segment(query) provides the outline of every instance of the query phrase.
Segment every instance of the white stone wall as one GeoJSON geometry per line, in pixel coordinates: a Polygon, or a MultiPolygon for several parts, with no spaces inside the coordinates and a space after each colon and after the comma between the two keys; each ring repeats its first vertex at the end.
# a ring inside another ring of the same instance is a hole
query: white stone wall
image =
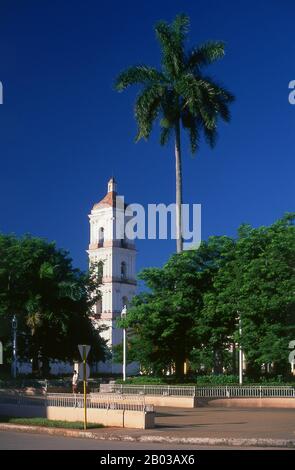
{"type": "MultiPolygon", "coordinates": [[[[53,375],[58,375],[69,374],[73,373],[74,367],[73,363],[61,361],[50,361],[50,373],[53,375]]],[[[18,374],[31,374],[32,372],[32,363],[28,361],[29,362],[18,362],[17,365],[17,370],[18,374]]]]}

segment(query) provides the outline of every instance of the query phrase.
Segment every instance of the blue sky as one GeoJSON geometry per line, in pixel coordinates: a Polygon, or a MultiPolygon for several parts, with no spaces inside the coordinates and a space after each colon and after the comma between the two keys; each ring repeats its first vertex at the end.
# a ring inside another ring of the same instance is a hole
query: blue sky
{"type": "MultiPolygon", "coordinates": [[[[295,108],[288,103],[288,82],[295,79],[294,6],[292,0],[261,0],[151,1],[114,1],[0,0],[0,77],[4,90],[4,104],[0,106],[0,231],[7,233],[29,233],[56,241],[57,245],[70,251],[75,265],[83,268],[87,266],[86,250],[88,242],[88,214],[93,204],[104,196],[107,181],[112,174],[117,178],[120,192],[131,202],[143,203],[174,202],[175,194],[173,145],[163,148],[159,146],[157,128],[149,142],[134,143],[136,128],[132,113],[136,89],[118,95],[112,88],[116,75],[126,66],[141,63],[159,66],[159,50],[152,26],[159,19],[171,20],[179,12],[187,12],[191,18],[190,46],[209,40],[224,40],[226,44],[226,57],[207,71],[236,94],[236,102],[232,108],[232,122],[228,125],[220,124],[218,144],[213,151],[203,144],[197,157],[192,158],[184,140],[183,159],[184,203],[202,203],[202,239],[214,234],[234,235],[238,226],[245,221],[254,225],[271,224],[285,212],[294,210],[294,142],[295,108]]],[[[161,265],[175,249],[174,241],[138,241],[138,269],[152,265],[161,265]]]]}

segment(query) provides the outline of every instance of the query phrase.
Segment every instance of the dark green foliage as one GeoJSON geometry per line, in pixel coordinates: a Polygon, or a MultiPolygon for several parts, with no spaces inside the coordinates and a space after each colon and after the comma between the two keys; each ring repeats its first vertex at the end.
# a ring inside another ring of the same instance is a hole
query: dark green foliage
{"type": "Polygon", "coordinates": [[[288,345],[290,341],[295,339],[295,239],[294,214],[289,214],[269,227],[253,228],[249,226],[241,226],[237,240],[226,237],[210,237],[207,242],[203,242],[198,250],[194,250],[175,255],[161,268],[150,268],[143,271],[140,276],[149,290],[135,297],[126,319],[122,324],[132,329],[129,335],[129,358],[140,361],[145,371],[159,376],[174,368],[179,376],[183,373],[183,362],[189,358],[192,373],[198,372],[202,374],[206,371],[237,373],[235,350],[241,342],[247,361],[247,373],[253,377],[265,374],[267,364],[273,376],[287,375],[290,370],[288,345]],[[238,336],[238,317],[242,319],[242,337],[238,336]]]}
{"type": "Polygon", "coordinates": [[[72,263],[67,252],[57,249],[54,243],[49,243],[41,239],[28,236],[18,238],[12,235],[0,235],[0,334],[6,345],[11,343],[11,316],[16,313],[18,324],[18,353],[21,358],[33,358],[33,369],[38,370],[38,359],[42,361],[43,371],[47,375],[49,359],[73,360],[78,357],[77,344],[86,342],[92,345],[92,358],[102,358],[104,354],[104,345],[99,336],[92,327],[89,315],[91,307],[99,295],[100,274],[95,271],[86,274],[72,267],[72,263]]]}
{"type": "MultiPolygon", "coordinates": [[[[191,375],[187,377],[178,378],[174,376],[164,376],[158,377],[145,375],[133,377],[128,377],[124,383],[121,378],[116,380],[116,383],[122,384],[123,383],[133,385],[185,385],[183,386],[191,385],[201,387],[206,386],[210,387],[224,385],[233,385],[237,386],[239,383],[239,378],[235,375],[214,375],[191,375]]],[[[243,385],[256,385],[269,386],[280,385],[278,386],[286,385],[295,386],[295,377],[290,377],[287,382],[283,380],[282,376],[274,377],[267,377],[263,376],[256,380],[246,377],[244,378],[243,385]]]]}
{"type": "Polygon", "coordinates": [[[234,99],[233,95],[212,79],[204,75],[203,68],[220,59],[224,56],[224,42],[211,41],[187,51],[186,46],[186,41],[189,28],[189,17],[180,13],[170,25],[163,21],[156,23],[155,32],[161,48],[162,69],[159,71],[154,68],[144,65],[130,67],[119,75],[116,82],[117,91],[122,91],[131,85],[137,84],[141,86],[141,91],[137,98],[135,105],[135,115],[138,126],[138,132],[136,140],[149,137],[154,121],[158,119],[161,129],[160,141],[162,145],[166,144],[173,131],[180,121],[188,132],[193,153],[197,150],[202,130],[206,140],[211,147],[215,144],[217,135],[217,122],[219,118],[228,122],[230,118],[230,114],[228,106],[234,99]]]}
{"type": "Polygon", "coordinates": [[[130,350],[136,351],[136,358],[141,361],[144,368],[158,374],[163,373],[175,366],[177,375],[182,375],[185,360],[189,358],[195,347],[201,348],[205,333],[199,334],[205,326],[200,321],[204,307],[204,293],[211,289],[213,273],[218,269],[218,260],[214,258],[225,240],[214,239],[208,243],[203,243],[199,249],[185,252],[180,255],[174,255],[163,268],[150,268],[143,271],[140,276],[150,290],[135,297],[127,319],[125,323],[135,331],[130,340],[130,350]]]}

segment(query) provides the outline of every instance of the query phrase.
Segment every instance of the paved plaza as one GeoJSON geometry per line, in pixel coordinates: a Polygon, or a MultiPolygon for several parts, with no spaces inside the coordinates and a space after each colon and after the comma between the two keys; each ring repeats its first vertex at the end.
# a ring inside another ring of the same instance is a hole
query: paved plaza
{"type": "MultiPolygon", "coordinates": [[[[295,447],[295,409],[260,409],[214,408],[208,407],[191,409],[179,408],[157,407],[156,412],[156,428],[144,430],[139,429],[115,428],[92,429],[86,432],[58,429],[27,428],[26,433],[37,432],[47,434],[79,438],[84,437],[107,441],[125,441],[143,443],[158,443],[164,446],[171,443],[187,445],[231,445],[248,447],[249,446],[259,447],[263,446],[272,447],[295,447]]],[[[17,429],[25,431],[24,427],[0,424],[0,442],[4,437],[4,433],[17,431],[17,429]]],[[[19,442],[23,441],[23,437],[19,436],[19,442]]]]}

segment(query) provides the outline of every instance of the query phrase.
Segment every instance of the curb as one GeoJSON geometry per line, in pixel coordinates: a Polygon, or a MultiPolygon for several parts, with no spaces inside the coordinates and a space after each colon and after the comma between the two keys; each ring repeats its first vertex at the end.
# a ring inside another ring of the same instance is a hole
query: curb
{"type": "Polygon", "coordinates": [[[0,431],[6,431],[27,432],[59,436],[90,439],[133,442],[150,443],[160,443],[200,445],[218,446],[261,447],[280,447],[291,448],[295,449],[295,440],[287,439],[248,438],[210,438],[161,436],[153,435],[140,435],[136,436],[119,434],[115,434],[111,432],[107,432],[104,434],[99,434],[89,431],[70,430],[62,428],[50,428],[35,426],[0,423],[0,431]]]}

